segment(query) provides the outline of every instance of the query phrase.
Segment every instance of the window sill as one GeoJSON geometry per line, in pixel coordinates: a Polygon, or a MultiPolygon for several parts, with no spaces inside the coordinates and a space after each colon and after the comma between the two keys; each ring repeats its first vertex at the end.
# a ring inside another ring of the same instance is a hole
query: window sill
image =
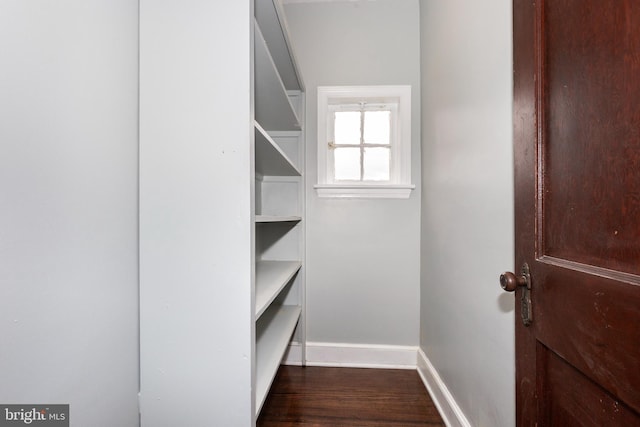
{"type": "Polygon", "coordinates": [[[388,198],[405,199],[409,198],[412,190],[415,189],[415,185],[401,184],[366,184],[362,185],[336,184],[319,184],[314,186],[319,197],[324,198],[388,198]]]}

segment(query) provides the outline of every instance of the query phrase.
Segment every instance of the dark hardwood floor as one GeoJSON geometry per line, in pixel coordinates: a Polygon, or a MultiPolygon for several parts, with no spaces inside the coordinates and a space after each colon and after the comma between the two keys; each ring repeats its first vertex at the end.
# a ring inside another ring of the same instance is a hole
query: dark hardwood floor
{"type": "Polygon", "coordinates": [[[277,375],[269,395],[266,400],[257,423],[257,427],[286,426],[317,426],[338,427],[347,426],[370,427],[395,426],[445,426],[428,394],[417,372],[411,370],[366,369],[282,366],[277,375]]]}

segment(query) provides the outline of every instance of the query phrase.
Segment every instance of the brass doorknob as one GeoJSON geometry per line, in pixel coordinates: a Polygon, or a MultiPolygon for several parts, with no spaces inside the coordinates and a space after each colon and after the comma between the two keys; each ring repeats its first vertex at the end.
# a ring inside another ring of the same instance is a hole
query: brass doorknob
{"type": "Polygon", "coordinates": [[[528,281],[526,275],[517,276],[511,272],[506,272],[500,275],[500,284],[503,289],[508,292],[512,292],[516,290],[517,287],[522,286],[528,286],[528,281]]]}

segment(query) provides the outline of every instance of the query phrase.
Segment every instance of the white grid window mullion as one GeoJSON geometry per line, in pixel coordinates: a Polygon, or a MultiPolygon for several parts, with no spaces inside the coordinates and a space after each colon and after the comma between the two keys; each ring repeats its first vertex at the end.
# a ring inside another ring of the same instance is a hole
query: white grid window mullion
{"type": "Polygon", "coordinates": [[[361,103],[360,114],[360,171],[360,181],[364,181],[364,116],[365,118],[364,109],[364,103],[361,103]]]}

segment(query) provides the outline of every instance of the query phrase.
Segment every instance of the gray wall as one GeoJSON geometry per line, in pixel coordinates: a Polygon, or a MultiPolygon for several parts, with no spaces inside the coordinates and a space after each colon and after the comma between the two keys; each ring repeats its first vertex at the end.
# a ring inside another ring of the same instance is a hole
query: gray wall
{"type": "Polygon", "coordinates": [[[138,380],[137,191],[137,2],[121,0],[70,0],[65,2],[8,0],[0,2],[0,191],[0,349],[0,403],[70,403],[72,424],[76,426],[136,426],[138,422],[137,402],[138,380]]]}
{"type": "Polygon", "coordinates": [[[314,342],[403,345],[417,345],[419,318],[420,135],[419,14],[417,0],[380,0],[375,2],[365,1],[347,2],[295,3],[287,5],[286,10],[295,51],[307,89],[307,255],[307,340],[314,342]],[[390,85],[407,84],[412,86],[412,178],[417,187],[408,200],[370,200],[319,199],[313,187],[317,178],[317,125],[317,86],[322,85],[390,85]]]}
{"type": "Polygon", "coordinates": [[[473,426],[497,427],[514,425],[514,361],[513,296],[501,292],[497,279],[501,272],[513,268],[513,192],[511,120],[511,0],[439,0],[421,2],[423,173],[422,240],[421,249],[421,346],[473,426]]]}
{"type": "Polygon", "coordinates": [[[253,260],[252,243],[252,164],[251,93],[250,34],[252,11],[247,1],[143,0],[140,9],[140,308],[141,409],[143,426],[250,426],[254,411],[252,381],[253,299],[251,281],[253,260]]]}

